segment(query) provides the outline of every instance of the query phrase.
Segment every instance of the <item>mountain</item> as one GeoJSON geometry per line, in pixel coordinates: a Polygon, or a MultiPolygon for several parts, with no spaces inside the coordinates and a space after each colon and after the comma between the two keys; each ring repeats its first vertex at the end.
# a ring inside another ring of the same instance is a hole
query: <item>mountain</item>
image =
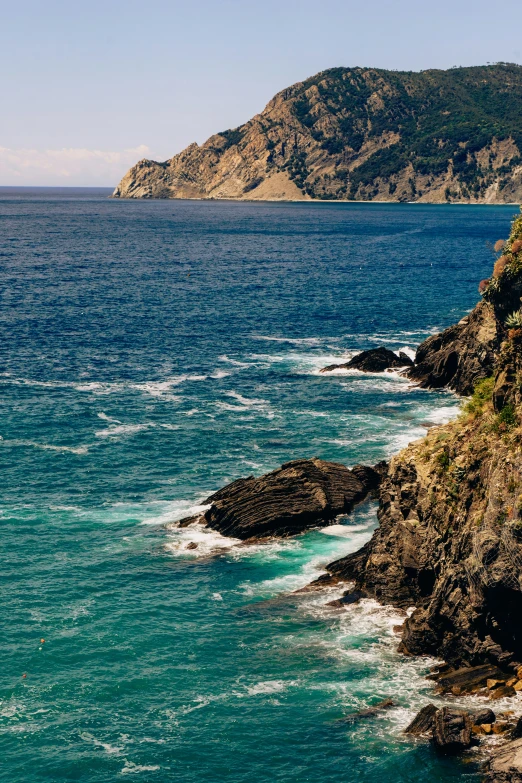
{"type": "Polygon", "coordinates": [[[522,201],[522,65],[499,63],[494,65],[415,72],[401,72],[359,67],[330,69],[279,92],[260,113],[240,127],[213,135],[201,147],[194,143],[166,162],[142,160],[128,171],[114,191],[114,198],[193,198],[278,200],[307,200],[312,199],[500,203],[522,201]]]}

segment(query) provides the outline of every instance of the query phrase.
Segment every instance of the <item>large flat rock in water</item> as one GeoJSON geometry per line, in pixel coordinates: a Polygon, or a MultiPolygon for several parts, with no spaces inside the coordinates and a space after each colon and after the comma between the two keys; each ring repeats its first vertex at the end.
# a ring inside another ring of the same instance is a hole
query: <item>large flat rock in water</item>
{"type": "Polygon", "coordinates": [[[294,535],[314,526],[330,524],[339,514],[348,512],[371,491],[377,488],[380,481],[380,473],[372,468],[357,465],[351,470],[341,464],[314,459],[304,459],[286,463],[279,469],[258,478],[250,477],[238,480],[218,491],[204,502],[211,507],[200,517],[181,521],[182,526],[198,520],[221,534],[245,540],[256,537],[294,535]]]}

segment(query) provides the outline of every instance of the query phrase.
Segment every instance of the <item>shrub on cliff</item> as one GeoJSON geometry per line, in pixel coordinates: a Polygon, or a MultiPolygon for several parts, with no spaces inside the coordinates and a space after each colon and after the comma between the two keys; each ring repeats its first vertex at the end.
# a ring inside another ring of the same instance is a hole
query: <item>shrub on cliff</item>
{"type": "Polygon", "coordinates": [[[508,316],[505,322],[506,328],[511,329],[517,329],[522,327],[522,313],[520,310],[512,313],[508,316]]]}
{"type": "Polygon", "coordinates": [[[492,399],[495,381],[494,376],[479,381],[476,385],[472,396],[464,408],[465,412],[474,416],[480,415],[488,403],[491,403],[492,399]]]}
{"type": "Polygon", "coordinates": [[[498,278],[503,272],[509,260],[508,256],[502,254],[495,263],[493,273],[493,277],[498,278]]]}

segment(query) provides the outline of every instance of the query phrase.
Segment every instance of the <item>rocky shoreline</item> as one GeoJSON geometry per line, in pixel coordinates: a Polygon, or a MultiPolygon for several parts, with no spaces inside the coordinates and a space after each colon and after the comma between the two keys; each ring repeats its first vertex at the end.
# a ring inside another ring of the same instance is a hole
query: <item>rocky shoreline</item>
{"type": "Polygon", "coordinates": [[[458,420],[430,430],[425,439],[410,444],[387,464],[349,468],[320,460],[296,460],[263,477],[240,479],[207,499],[204,515],[183,520],[179,525],[204,524],[223,534],[246,540],[297,534],[311,527],[330,524],[371,494],[379,496],[379,527],[362,549],[328,565],[325,573],[308,588],[319,590],[328,585],[346,583],[349,588],[335,603],[339,608],[366,597],[404,609],[415,607],[400,629],[399,651],[406,655],[430,655],[444,662],[430,674],[438,693],[457,698],[468,693],[494,702],[511,697],[514,709],[498,713],[427,705],[405,731],[413,735],[430,737],[440,752],[454,753],[479,744],[492,733],[509,739],[488,755],[487,783],[522,782],[522,720],[517,720],[518,693],[522,693],[522,311],[522,219],[516,218],[508,241],[497,244],[498,256],[492,278],[480,284],[482,299],[469,316],[419,346],[414,362],[383,348],[363,352],[346,363],[325,368],[324,373],[340,369],[367,372],[399,371],[424,388],[449,388],[461,395],[471,396],[458,420]]]}

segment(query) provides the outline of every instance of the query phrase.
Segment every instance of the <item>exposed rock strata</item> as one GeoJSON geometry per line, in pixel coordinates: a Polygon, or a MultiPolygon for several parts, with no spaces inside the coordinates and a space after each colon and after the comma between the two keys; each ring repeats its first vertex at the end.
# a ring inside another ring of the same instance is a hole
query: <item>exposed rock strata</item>
{"type": "Polygon", "coordinates": [[[287,536],[299,533],[311,527],[332,523],[336,516],[348,512],[371,492],[377,489],[385,467],[382,463],[374,469],[366,466],[356,466],[351,470],[340,464],[315,459],[307,460],[296,460],[285,464],[279,469],[258,478],[250,477],[238,480],[220,490],[208,498],[203,504],[211,507],[200,517],[194,517],[183,520],[179,523],[182,527],[197,522],[202,523],[224,535],[244,539],[271,536],[287,536]]]}
{"type": "Polygon", "coordinates": [[[389,369],[396,369],[413,366],[413,362],[409,356],[403,352],[397,354],[383,347],[382,347],[361,352],[345,363],[329,365],[321,370],[320,373],[325,373],[340,369],[348,370],[355,369],[363,372],[378,373],[383,372],[389,369]]]}
{"type": "MultiPolygon", "coordinates": [[[[355,581],[355,589],[384,603],[417,608],[404,623],[400,649],[407,654],[433,654],[455,667],[490,664],[504,671],[518,671],[522,657],[522,432],[520,411],[522,406],[522,330],[506,328],[505,317],[519,300],[522,289],[522,218],[517,219],[503,252],[507,262],[501,274],[490,283],[478,308],[457,326],[426,342],[419,350],[413,373],[427,385],[446,385],[463,393],[470,391],[477,379],[491,375],[457,421],[431,430],[424,440],[413,443],[392,459],[380,489],[379,528],[363,549],[328,566],[330,577],[355,581]]],[[[511,683],[504,686],[512,694],[511,683]]]]}
{"type": "Polygon", "coordinates": [[[261,113],[237,128],[212,135],[202,146],[194,143],[164,163],[143,159],[129,170],[114,191],[115,198],[191,198],[273,200],[340,199],[353,200],[496,203],[522,200],[522,136],[520,130],[519,106],[522,101],[522,68],[516,65],[498,64],[444,71],[396,72],[370,68],[333,68],[279,92],[261,113]],[[498,96],[493,113],[489,107],[492,95],[498,96]]]}
{"type": "Polygon", "coordinates": [[[420,345],[416,353],[414,365],[406,374],[424,388],[439,388],[446,387],[464,395],[471,394],[478,380],[490,376],[493,370],[502,338],[497,320],[492,306],[485,302],[480,302],[470,315],[464,317],[459,323],[428,339],[420,345]]]}
{"type": "Polygon", "coordinates": [[[522,783],[522,739],[517,739],[503,745],[494,751],[489,761],[486,776],[483,783],[522,783]]]}

